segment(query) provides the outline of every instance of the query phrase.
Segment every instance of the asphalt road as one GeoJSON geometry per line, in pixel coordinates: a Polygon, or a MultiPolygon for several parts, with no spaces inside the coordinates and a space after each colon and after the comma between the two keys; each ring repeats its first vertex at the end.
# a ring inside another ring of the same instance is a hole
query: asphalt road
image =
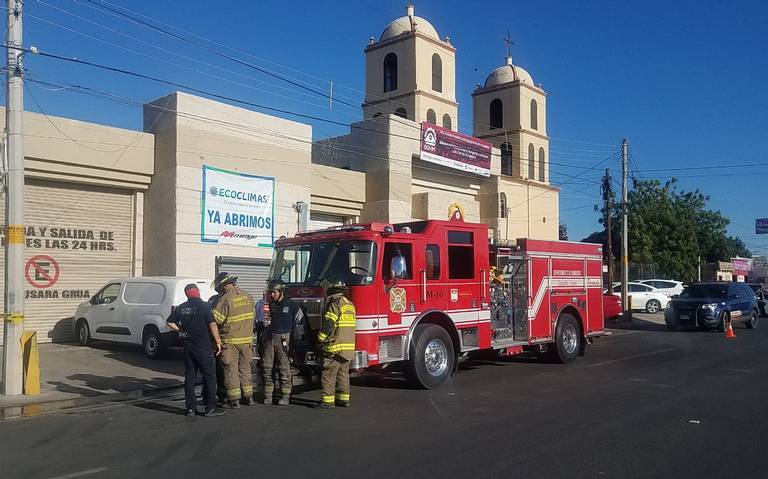
{"type": "Polygon", "coordinates": [[[320,396],[317,390],[298,394],[292,407],[258,406],[229,411],[225,417],[184,419],[181,397],[97,407],[0,422],[0,477],[5,478],[144,477],[334,477],[473,477],[536,478],[765,477],[768,434],[768,319],[762,327],[748,331],[738,324],[736,340],[727,340],[719,332],[668,332],[660,325],[639,321],[633,330],[618,329],[588,348],[586,356],[569,365],[547,364],[528,358],[465,362],[449,384],[434,391],[408,390],[397,377],[357,380],[352,394],[353,408],[322,411],[307,407],[320,396]]]}

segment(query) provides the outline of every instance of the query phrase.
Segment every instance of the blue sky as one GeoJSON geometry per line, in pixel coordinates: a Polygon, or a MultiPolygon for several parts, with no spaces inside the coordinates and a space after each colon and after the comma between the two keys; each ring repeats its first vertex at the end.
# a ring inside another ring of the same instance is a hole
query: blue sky
{"type": "MultiPolygon", "coordinates": [[[[619,159],[605,161],[625,137],[629,139],[634,175],[641,178],[679,177],[681,189],[699,189],[711,197],[710,206],[732,219],[731,234],[740,236],[759,255],[768,247],[768,235],[755,236],[754,218],[767,217],[766,184],[768,180],[768,53],[768,1],[618,1],[415,1],[417,15],[425,17],[457,47],[457,94],[460,130],[471,133],[471,90],[505,59],[502,38],[508,30],[514,40],[513,57],[547,90],[552,182],[561,186],[561,221],[569,226],[571,239],[580,239],[600,227],[591,206],[600,201],[597,181],[608,166],[616,179],[621,175],[619,159]]],[[[227,0],[145,1],[107,0],[106,5],[122,6],[241,51],[228,53],[324,92],[333,80],[334,95],[356,105],[362,102],[364,86],[364,48],[370,35],[378,37],[389,21],[404,14],[404,0],[365,0],[288,2],[227,0]]],[[[26,46],[153,75],[259,104],[351,124],[361,118],[361,110],[336,103],[330,112],[326,99],[98,10],[87,0],[27,0],[24,33],[26,46]]],[[[26,64],[31,80],[87,86],[141,103],[169,93],[171,87],[45,58],[28,56],[26,64]]],[[[140,108],[29,82],[26,109],[38,110],[35,99],[46,113],[136,129],[142,128],[140,108]]],[[[313,124],[315,139],[343,133],[346,128],[320,121],[301,120],[313,124]]]]}

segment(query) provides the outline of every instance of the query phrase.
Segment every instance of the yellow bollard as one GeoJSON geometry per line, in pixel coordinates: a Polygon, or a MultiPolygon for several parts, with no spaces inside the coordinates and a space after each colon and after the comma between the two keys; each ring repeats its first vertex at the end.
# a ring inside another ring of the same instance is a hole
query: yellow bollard
{"type": "Polygon", "coordinates": [[[40,394],[40,375],[39,358],[37,340],[37,332],[24,332],[21,339],[23,356],[23,393],[26,395],[36,395],[40,394]]]}

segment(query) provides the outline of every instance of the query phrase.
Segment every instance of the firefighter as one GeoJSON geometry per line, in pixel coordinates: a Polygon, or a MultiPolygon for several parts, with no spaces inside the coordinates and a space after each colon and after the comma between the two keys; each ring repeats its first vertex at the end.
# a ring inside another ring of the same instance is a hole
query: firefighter
{"type": "Polygon", "coordinates": [[[354,358],[355,350],[355,337],[356,315],[355,306],[344,294],[348,287],[341,281],[333,281],[327,288],[327,301],[318,338],[323,356],[321,379],[321,401],[317,407],[324,409],[331,409],[336,405],[344,407],[350,407],[350,390],[349,375],[350,361],[354,358]]]}
{"type": "Polygon", "coordinates": [[[254,404],[251,365],[253,354],[252,348],[255,308],[254,301],[250,294],[240,289],[236,284],[238,278],[221,271],[214,280],[213,286],[220,295],[213,312],[214,318],[219,326],[219,330],[223,345],[221,355],[224,373],[224,386],[227,405],[233,409],[238,408],[241,400],[246,405],[254,404]]]}
{"type": "Polygon", "coordinates": [[[291,340],[291,335],[295,322],[303,319],[303,313],[296,303],[290,301],[286,294],[286,287],[284,282],[280,280],[275,280],[269,283],[269,310],[270,322],[265,331],[265,338],[262,358],[264,393],[263,404],[272,405],[275,385],[273,375],[273,366],[277,364],[281,396],[278,401],[278,405],[288,406],[292,388],[291,367],[289,356],[289,347],[291,340]]]}

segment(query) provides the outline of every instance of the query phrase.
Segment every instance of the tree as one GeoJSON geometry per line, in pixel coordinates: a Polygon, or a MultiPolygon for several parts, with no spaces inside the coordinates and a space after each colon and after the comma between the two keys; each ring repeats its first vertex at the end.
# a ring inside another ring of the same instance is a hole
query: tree
{"type": "MultiPolygon", "coordinates": [[[[635,264],[655,265],[659,273],[683,280],[694,280],[700,257],[705,262],[726,261],[737,255],[750,256],[749,251],[740,239],[727,236],[728,219],[719,212],[706,209],[709,197],[697,190],[690,192],[677,190],[677,183],[674,179],[663,184],[656,180],[635,181],[632,189],[628,195],[629,261],[635,264]]],[[[621,237],[621,204],[616,202],[617,206],[612,212],[612,238],[614,251],[620,251],[621,237]]],[[[605,231],[600,231],[588,236],[587,241],[605,243],[605,231]]],[[[604,225],[605,211],[597,209],[602,213],[600,223],[604,225]]]]}
{"type": "Polygon", "coordinates": [[[563,224],[559,224],[559,240],[564,241],[568,241],[568,230],[567,225],[563,224]]]}

